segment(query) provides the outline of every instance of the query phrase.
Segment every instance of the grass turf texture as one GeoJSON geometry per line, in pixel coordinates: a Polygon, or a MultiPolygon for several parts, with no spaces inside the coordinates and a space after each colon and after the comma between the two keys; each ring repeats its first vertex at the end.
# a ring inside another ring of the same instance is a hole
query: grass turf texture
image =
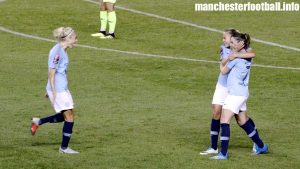
{"type": "MultiPolygon", "coordinates": [[[[81,168],[260,168],[297,168],[300,160],[298,156],[300,131],[298,123],[299,113],[300,76],[299,71],[253,67],[251,72],[250,97],[248,104],[249,115],[255,120],[261,136],[270,147],[270,154],[260,156],[250,156],[251,143],[243,131],[232,121],[232,130],[229,153],[231,159],[227,162],[216,162],[198,155],[199,151],[204,150],[209,144],[210,105],[218,73],[218,65],[185,61],[149,58],[118,53],[79,48],[69,50],[70,60],[69,75],[69,86],[76,104],[76,118],[74,130],[70,145],[74,149],[80,151],[80,155],[72,156],[58,154],[58,150],[61,140],[62,124],[47,124],[41,127],[33,138],[29,133],[30,118],[34,116],[40,117],[53,114],[49,101],[43,98],[47,76],[47,55],[53,43],[27,39],[6,33],[0,32],[0,50],[1,54],[0,71],[1,81],[0,90],[1,96],[0,109],[1,113],[0,126],[0,168],[81,168]]],[[[98,29],[98,6],[89,2],[65,0],[63,4],[59,1],[44,2],[36,0],[19,1],[9,0],[0,3],[1,26],[16,31],[51,39],[51,33],[54,28],[66,25],[74,27],[78,32],[80,44],[146,53],[211,60],[218,60],[217,50],[221,42],[221,34],[164,21],[120,10],[118,11],[117,40],[103,41],[89,36],[98,29]]],[[[201,13],[193,11],[195,1],[171,1],[153,1],[145,2],[137,1],[120,1],[119,5],[216,28],[221,30],[230,27],[235,27],[257,38],[299,48],[299,12],[281,13],[269,12],[239,12],[235,13],[213,12],[201,13]]],[[[252,46],[258,53],[254,63],[268,65],[299,67],[299,53],[254,42],[252,46]]]]}

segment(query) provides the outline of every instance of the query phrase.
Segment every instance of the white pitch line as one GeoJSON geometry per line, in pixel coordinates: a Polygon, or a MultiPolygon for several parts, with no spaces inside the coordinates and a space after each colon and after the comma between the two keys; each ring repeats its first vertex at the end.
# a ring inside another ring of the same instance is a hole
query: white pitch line
{"type": "MultiPolygon", "coordinates": [[[[106,51],[118,53],[133,55],[140,56],[155,58],[159,58],[175,60],[179,60],[196,62],[209,63],[215,64],[219,64],[219,62],[217,61],[213,61],[200,59],[196,59],[181,57],[168,56],[151,54],[147,54],[138,52],[126,51],[114,49],[106,48],[100,48],[92,46],[84,45],[77,44],[76,46],[78,47],[96,50],[101,51],[106,51]]],[[[49,39],[32,35],[30,35],[14,31],[10,30],[0,26],[0,31],[1,31],[15,35],[21,37],[38,40],[42,41],[53,42],[55,43],[57,41],[49,39]]],[[[253,64],[253,66],[265,68],[281,69],[290,70],[300,70],[300,67],[289,67],[279,66],[265,65],[261,65],[253,64]]]]}
{"type": "MultiPolygon", "coordinates": [[[[174,19],[153,14],[128,8],[119,6],[116,6],[116,8],[134,13],[143,15],[147,16],[152,17],[170,22],[181,24],[198,28],[205,30],[211,31],[212,32],[223,33],[223,31],[205,26],[199,25],[192,23],[184,21],[174,19]]],[[[298,51],[299,53],[300,49],[299,48],[283,45],[276,43],[262,40],[254,38],[251,38],[253,41],[272,46],[278,47],[295,51],[298,51]]],[[[97,4],[100,3],[90,0],[82,0],[84,1],[97,4]]]]}

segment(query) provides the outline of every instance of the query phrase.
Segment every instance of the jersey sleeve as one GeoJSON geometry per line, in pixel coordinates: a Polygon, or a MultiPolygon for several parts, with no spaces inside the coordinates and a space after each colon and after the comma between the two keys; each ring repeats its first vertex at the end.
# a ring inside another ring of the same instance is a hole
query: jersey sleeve
{"type": "Polygon", "coordinates": [[[234,59],[234,60],[228,62],[227,67],[231,70],[236,64],[238,59],[234,59]]]}
{"type": "Polygon", "coordinates": [[[222,61],[223,57],[224,50],[222,46],[220,46],[219,54],[220,58],[220,61],[222,61]]]}
{"type": "Polygon", "coordinates": [[[57,69],[58,68],[58,64],[59,64],[62,58],[61,57],[60,53],[56,50],[55,51],[51,51],[49,55],[49,60],[48,67],[53,69],[57,69]]]}

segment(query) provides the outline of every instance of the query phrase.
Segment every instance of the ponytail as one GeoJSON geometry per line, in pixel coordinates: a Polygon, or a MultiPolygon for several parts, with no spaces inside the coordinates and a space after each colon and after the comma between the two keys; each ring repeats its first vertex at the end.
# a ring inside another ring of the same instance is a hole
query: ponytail
{"type": "Polygon", "coordinates": [[[250,35],[246,33],[241,35],[243,36],[241,37],[245,40],[243,40],[244,42],[245,48],[244,46],[245,49],[249,48],[251,41],[250,35]]]}

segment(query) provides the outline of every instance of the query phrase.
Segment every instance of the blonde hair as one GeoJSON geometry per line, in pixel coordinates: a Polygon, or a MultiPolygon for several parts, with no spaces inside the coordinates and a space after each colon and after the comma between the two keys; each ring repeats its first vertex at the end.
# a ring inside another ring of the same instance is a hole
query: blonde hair
{"type": "Polygon", "coordinates": [[[72,34],[74,31],[71,27],[60,27],[58,28],[53,31],[53,35],[55,39],[59,42],[61,42],[65,40],[65,38],[72,34]]]}

